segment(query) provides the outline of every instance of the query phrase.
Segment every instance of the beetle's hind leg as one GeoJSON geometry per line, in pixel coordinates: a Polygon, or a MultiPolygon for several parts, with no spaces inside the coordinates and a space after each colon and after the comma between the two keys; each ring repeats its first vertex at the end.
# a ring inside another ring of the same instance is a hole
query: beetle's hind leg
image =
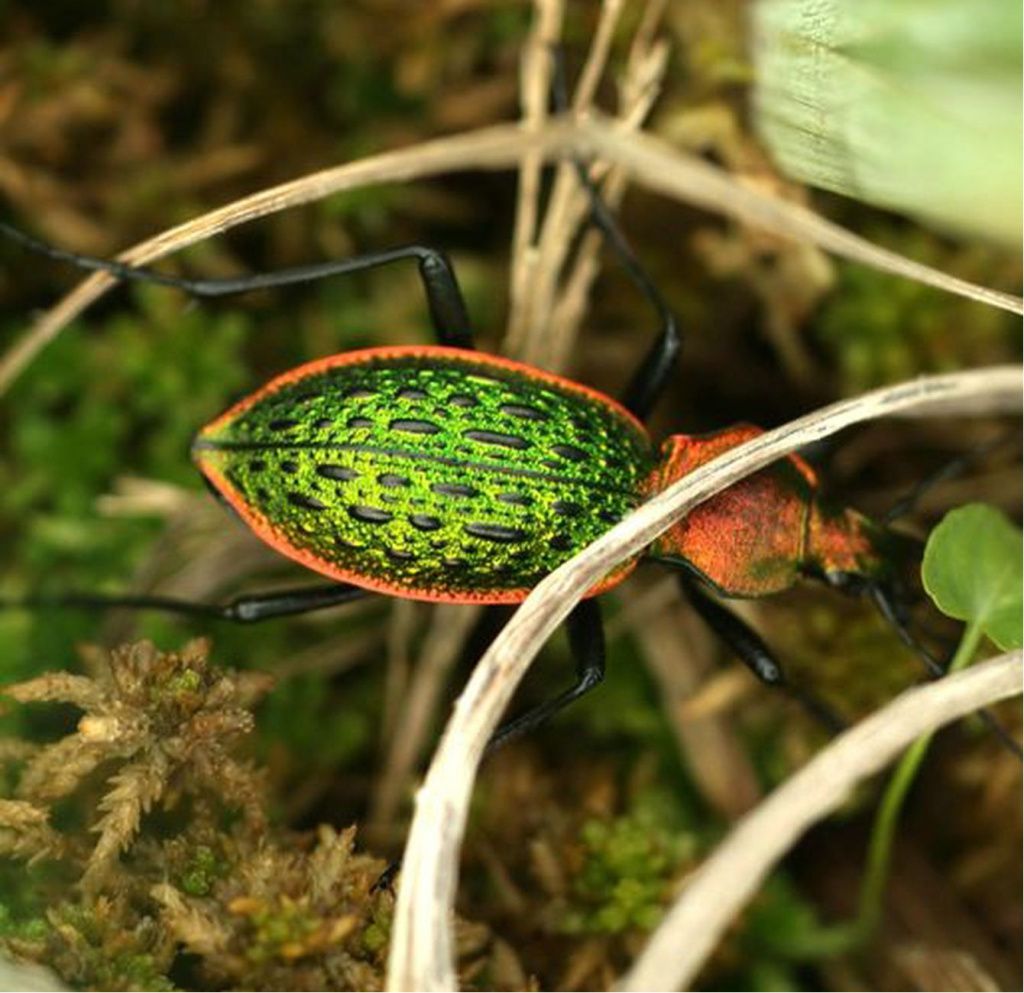
{"type": "Polygon", "coordinates": [[[179,289],[198,297],[210,298],[315,281],[326,278],[364,271],[398,261],[412,259],[416,261],[431,317],[439,341],[442,345],[473,349],[473,338],[465,302],[450,260],[440,250],[422,245],[411,245],[359,255],[346,259],[253,274],[241,277],[210,279],[190,279],[171,276],[146,267],[136,267],[114,260],[105,260],[68,251],[47,244],[1,221],[0,233],[37,253],[93,271],[104,271],[122,280],[154,283],[179,289]]]}
{"type": "Polygon", "coordinates": [[[587,693],[603,680],[605,672],[605,641],[600,607],[594,599],[588,599],[580,602],[569,615],[566,621],[571,651],[576,665],[576,682],[571,688],[501,726],[490,739],[485,754],[489,754],[512,738],[520,736],[538,727],[559,711],[587,693]]]}
{"type": "Polygon", "coordinates": [[[828,705],[806,690],[787,681],[780,665],[763,639],[746,623],[703,591],[695,580],[681,573],[678,578],[682,590],[698,614],[718,637],[730,647],[760,682],[772,687],[781,689],[798,702],[808,714],[835,735],[845,729],[845,723],[828,705]]]}
{"type": "Polygon", "coordinates": [[[369,590],[349,584],[333,583],[314,587],[269,591],[239,596],[224,604],[200,602],[158,595],[114,595],[82,593],[31,596],[16,600],[0,600],[0,609],[66,608],[92,610],[125,609],[153,610],[166,613],[243,623],[251,623],[278,617],[298,615],[347,603],[369,594],[369,590]]]}
{"type": "MultiPolygon", "coordinates": [[[[574,158],[572,162],[578,178],[590,201],[590,221],[602,234],[628,275],[656,312],[659,322],[659,332],[653,344],[645,355],[622,395],[622,404],[642,421],[646,419],[666,388],[676,370],[676,362],[682,343],[677,321],[667,302],[628,243],[583,162],[574,158]]],[[[551,52],[554,65],[552,88],[553,105],[560,114],[570,110],[563,53],[559,46],[553,46],[551,52]]]]}
{"type": "MultiPolygon", "coordinates": [[[[576,665],[576,683],[569,689],[501,726],[492,736],[485,749],[485,758],[513,738],[523,735],[535,729],[572,702],[579,699],[602,681],[605,673],[605,641],[600,607],[594,599],[588,599],[580,602],[569,615],[566,621],[571,651],[576,665]]],[[[401,869],[401,859],[391,862],[370,888],[371,893],[392,890],[395,878],[401,869]]]]}

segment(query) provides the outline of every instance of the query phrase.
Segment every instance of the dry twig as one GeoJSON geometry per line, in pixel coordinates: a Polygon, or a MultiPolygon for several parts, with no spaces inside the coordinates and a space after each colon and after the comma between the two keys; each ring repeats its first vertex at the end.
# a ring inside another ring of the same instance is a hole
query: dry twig
{"type": "Polygon", "coordinates": [[[963,715],[1022,692],[1022,652],[1009,653],[932,684],[909,690],[873,715],[839,737],[746,817],[686,884],[685,891],[653,935],[647,947],[617,988],[628,991],[681,989],[689,984],[738,910],[753,896],[772,867],[810,826],[839,807],[858,783],[882,769],[914,740],[963,715]]]}
{"type": "MultiPolygon", "coordinates": [[[[723,170],[680,152],[656,138],[638,133],[622,134],[616,126],[596,117],[576,125],[556,122],[529,132],[512,123],[457,134],[328,169],[259,192],[166,231],[120,254],[120,261],[141,266],[225,230],[287,208],[317,201],[335,193],[376,184],[400,182],[465,169],[496,170],[518,163],[531,149],[547,161],[571,156],[599,157],[622,168],[637,184],[684,202],[694,204],[795,240],[810,242],[839,256],[1018,313],[1024,313],[1024,299],[961,280],[877,246],[801,206],[777,199],[744,185],[723,170]]],[[[38,320],[0,359],[0,395],[35,357],[64,327],[117,282],[104,272],[90,275],[38,320]]]]}
{"type": "Polygon", "coordinates": [[[1022,368],[1009,366],[919,379],[842,401],[764,434],[710,462],[662,492],[538,584],[478,664],[455,709],[417,799],[417,807],[405,853],[404,870],[397,903],[388,975],[388,989],[447,990],[455,988],[454,957],[449,921],[456,888],[458,852],[463,837],[473,779],[487,741],[532,659],[586,591],[618,564],[646,547],[656,536],[700,502],[794,449],[815,442],[855,423],[886,416],[959,407],[961,414],[1020,410],[1022,368]]]}

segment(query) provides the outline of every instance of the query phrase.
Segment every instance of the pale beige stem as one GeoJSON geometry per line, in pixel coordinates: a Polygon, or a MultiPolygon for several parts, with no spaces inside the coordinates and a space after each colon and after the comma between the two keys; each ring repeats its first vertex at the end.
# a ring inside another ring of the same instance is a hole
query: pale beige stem
{"type": "Polygon", "coordinates": [[[675,990],[687,988],[736,914],[758,889],[770,870],[807,829],[843,804],[857,784],[883,769],[920,736],[933,732],[951,721],[1022,692],[1022,656],[1019,651],[1003,655],[931,684],[911,689],[833,741],[748,815],[687,882],[683,893],[657,929],[642,954],[616,988],[626,991],[675,990]]]}
{"type": "Polygon", "coordinates": [[[380,829],[392,824],[407,793],[415,767],[423,752],[437,713],[439,698],[461,648],[478,618],[481,609],[464,606],[440,606],[433,613],[423,647],[417,658],[405,705],[396,717],[395,732],[388,745],[382,774],[378,778],[372,805],[371,821],[373,829],[380,829]]]}
{"type": "MultiPolygon", "coordinates": [[[[509,319],[502,351],[506,354],[522,357],[529,312],[529,300],[537,265],[536,241],[538,226],[542,168],[546,159],[538,149],[529,149],[524,152],[519,167],[519,185],[512,242],[509,319]]],[[[520,77],[520,96],[523,128],[530,132],[538,132],[547,121],[552,68],[550,51],[560,38],[564,9],[563,0],[535,0],[534,25],[523,49],[520,77]]]]}
{"type": "Polygon", "coordinates": [[[693,156],[672,164],[678,154],[663,142],[643,133],[624,136],[606,122],[590,121],[581,126],[592,143],[591,148],[595,156],[625,168],[635,183],[678,200],[726,214],[753,226],[800,241],[811,243],[838,256],[1018,313],[1024,313],[1024,301],[1013,295],[984,288],[944,273],[876,245],[798,204],[766,195],[693,156]]]}
{"type": "Polygon", "coordinates": [[[757,803],[761,793],[754,767],[735,730],[721,714],[707,714],[696,719],[684,719],[684,708],[713,669],[714,639],[705,625],[679,602],[678,585],[672,582],[676,605],[634,626],[634,635],[662,697],[662,707],[668,718],[676,739],[681,761],[688,770],[703,800],[717,813],[729,821],[734,821],[757,803]]]}
{"type": "MultiPolygon", "coordinates": [[[[717,167],[683,154],[663,141],[638,133],[623,136],[615,126],[597,118],[579,123],[553,122],[534,133],[525,132],[516,124],[501,125],[447,137],[318,172],[234,202],[138,244],[118,257],[129,264],[143,265],[224,230],[293,206],[313,202],[335,193],[368,185],[398,182],[467,169],[492,170],[510,167],[532,148],[545,159],[596,156],[623,167],[636,183],[681,201],[702,206],[782,236],[814,244],[837,255],[1016,313],[1024,313],[1024,300],[949,275],[879,247],[800,206],[745,186],[717,167]]],[[[103,272],[90,275],[39,319],[0,359],[0,396],[43,347],[117,281],[103,272]]]]}
{"type": "Polygon", "coordinates": [[[752,439],[701,467],[656,496],[538,584],[482,658],[455,707],[418,797],[407,846],[395,914],[387,980],[388,990],[451,990],[456,988],[451,922],[457,878],[458,855],[464,833],[472,784],[486,744],[530,662],[583,595],[618,564],[636,554],[696,504],[791,451],[820,440],[856,423],[881,417],[939,409],[967,414],[1020,411],[1022,396],[1022,367],[1002,366],[961,373],[920,378],[837,403],[752,439]]]}

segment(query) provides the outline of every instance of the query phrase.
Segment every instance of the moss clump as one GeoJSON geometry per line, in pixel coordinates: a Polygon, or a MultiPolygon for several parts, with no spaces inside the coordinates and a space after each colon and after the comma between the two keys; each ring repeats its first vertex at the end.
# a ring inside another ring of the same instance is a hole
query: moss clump
{"type": "MultiPolygon", "coordinates": [[[[7,696],[20,702],[67,702],[84,711],[74,732],[47,746],[0,740],[15,798],[0,799],[0,856],[35,863],[20,874],[0,907],[0,952],[50,966],[64,981],[82,988],[167,990],[181,987],[259,989],[381,989],[389,939],[393,897],[372,887],[387,863],[355,850],[355,828],[298,833],[270,824],[261,769],[231,754],[255,723],[249,707],[271,686],[267,676],[223,670],[210,663],[208,643],[196,640],[179,652],[161,652],[145,641],[109,653],[87,652],[93,676],[54,672],[4,689],[7,696]]],[[[468,974],[487,970],[491,953],[489,932],[478,927],[462,963],[468,974]]]]}
{"type": "Polygon", "coordinates": [[[656,796],[650,795],[641,799],[630,812],[610,820],[591,818],[583,824],[579,837],[581,852],[580,866],[572,879],[569,904],[561,922],[562,929],[569,934],[618,934],[634,929],[651,930],[660,918],[673,880],[680,868],[694,858],[699,846],[695,835],[679,829],[677,814],[656,796]]]}

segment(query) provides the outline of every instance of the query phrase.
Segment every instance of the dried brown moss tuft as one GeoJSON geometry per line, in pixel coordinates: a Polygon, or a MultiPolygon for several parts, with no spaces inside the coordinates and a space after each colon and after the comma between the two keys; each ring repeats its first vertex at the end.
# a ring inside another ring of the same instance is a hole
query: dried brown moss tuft
{"type": "MultiPolygon", "coordinates": [[[[98,806],[101,815],[91,828],[99,837],[88,858],[80,883],[85,891],[97,894],[108,881],[115,861],[136,836],[143,818],[162,798],[172,807],[188,796],[202,798],[211,795],[240,810],[255,825],[263,821],[259,776],[230,756],[228,746],[255,726],[248,707],[270,688],[271,679],[263,674],[228,672],[214,668],[208,661],[209,643],[195,639],[179,653],[162,653],[146,641],[93,656],[96,678],[55,672],[5,688],[5,694],[18,702],[66,702],[85,710],[75,733],[36,752],[23,769],[17,795],[30,804],[45,805],[70,794],[102,763],[119,763],[98,806]]],[[[7,819],[0,811],[0,826],[6,827],[7,819]]]]}
{"type": "MultiPolygon", "coordinates": [[[[296,833],[270,823],[262,771],[232,753],[255,724],[250,708],[272,683],[266,675],[220,669],[209,661],[209,644],[198,639],[179,652],[161,652],[146,641],[108,652],[87,651],[92,677],[55,672],[2,690],[19,703],[66,703],[84,710],[74,733],[43,747],[13,739],[0,740],[0,764],[9,767],[17,797],[0,800],[0,856],[36,865],[20,877],[20,892],[0,892],[0,952],[51,966],[64,981],[83,988],[130,989],[212,988],[374,990],[382,987],[394,897],[372,889],[386,862],[355,850],[355,827],[296,833]]],[[[486,976],[489,988],[522,987],[521,970],[484,927],[465,924],[459,926],[464,981],[486,976]]]]}

